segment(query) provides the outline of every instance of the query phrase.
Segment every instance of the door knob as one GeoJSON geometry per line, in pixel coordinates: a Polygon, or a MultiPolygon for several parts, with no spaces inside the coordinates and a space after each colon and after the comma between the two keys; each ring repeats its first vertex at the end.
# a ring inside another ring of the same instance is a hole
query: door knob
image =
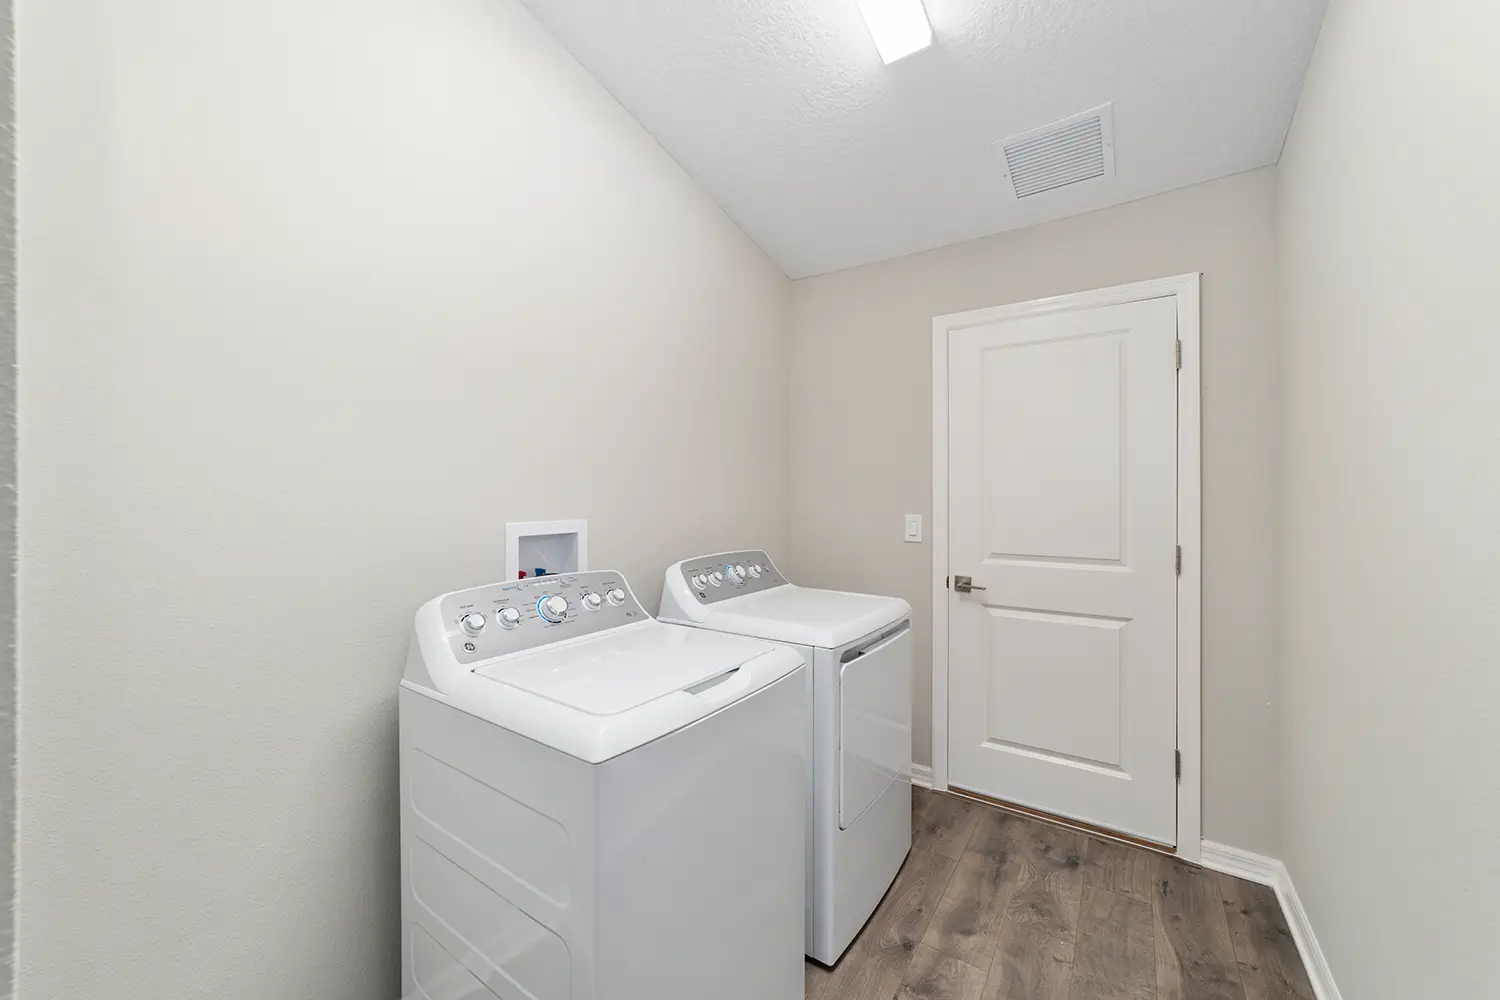
{"type": "Polygon", "coordinates": [[[986,587],[973,585],[971,576],[955,575],[954,579],[953,588],[957,593],[969,593],[973,591],[979,591],[986,590],[986,587]]]}

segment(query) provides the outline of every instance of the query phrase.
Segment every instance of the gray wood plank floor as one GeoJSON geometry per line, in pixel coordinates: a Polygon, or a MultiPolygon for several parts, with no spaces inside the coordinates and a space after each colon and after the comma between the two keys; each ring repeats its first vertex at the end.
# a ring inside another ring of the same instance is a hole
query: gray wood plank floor
{"type": "Polygon", "coordinates": [[[807,1000],[1314,1000],[1313,992],[1272,890],[1190,866],[1142,849],[1099,839],[946,795],[914,789],[913,850],[882,904],[834,969],[807,962],[807,1000]]]}

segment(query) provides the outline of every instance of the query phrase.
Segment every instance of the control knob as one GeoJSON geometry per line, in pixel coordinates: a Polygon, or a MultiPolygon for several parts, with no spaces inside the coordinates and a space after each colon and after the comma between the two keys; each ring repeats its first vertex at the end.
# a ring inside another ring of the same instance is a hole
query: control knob
{"type": "Polygon", "coordinates": [[[461,620],[462,626],[467,633],[472,636],[477,636],[484,630],[486,623],[485,617],[481,613],[472,612],[465,615],[461,620]]]}
{"type": "Polygon", "coordinates": [[[715,571],[709,574],[708,579],[709,584],[715,587],[720,586],[724,580],[724,576],[721,572],[715,571]]]}
{"type": "Polygon", "coordinates": [[[725,573],[728,580],[732,585],[739,586],[743,585],[746,579],[746,571],[744,567],[737,564],[732,564],[726,567],[725,573]]]}
{"type": "Polygon", "coordinates": [[[750,566],[748,571],[751,578],[759,579],[762,575],[765,569],[759,564],[754,564],[750,566]]]}
{"type": "Polygon", "coordinates": [[[553,595],[540,598],[537,605],[539,614],[545,621],[556,624],[564,621],[569,607],[567,600],[561,596],[553,595]]]}
{"type": "Polygon", "coordinates": [[[616,587],[608,591],[606,596],[611,605],[618,606],[622,605],[625,601],[626,595],[623,589],[616,587]]]}
{"type": "Polygon", "coordinates": [[[520,625],[522,619],[521,612],[517,609],[510,606],[499,611],[496,618],[503,629],[513,629],[520,625]]]}
{"type": "Polygon", "coordinates": [[[585,608],[591,611],[597,611],[602,606],[604,599],[599,593],[589,592],[582,596],[581,601],[585,608]]]}

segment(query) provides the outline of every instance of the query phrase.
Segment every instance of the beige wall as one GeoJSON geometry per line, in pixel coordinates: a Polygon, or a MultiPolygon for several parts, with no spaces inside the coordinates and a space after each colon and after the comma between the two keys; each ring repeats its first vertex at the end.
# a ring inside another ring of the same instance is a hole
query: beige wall
{"type": "Polygon", "coordinates": [[[931,322],[936,315],[1194,271],[1203,271],[1204,677],[1204,836],[1271,855],[1277,852],[1276,508],[1275,173],[1266,169],[1051,224],[796,282],[793,287],[792,394],[792,547],[784,560],[787,571],[807,583],[901,595],[915,607],[919,642],[914,759],[930,763],[930,545],[902,542],[904,512],[931,514],[931,322]]]}
{"type": "Polygon", "coordinates": [[[1500,8],[1490,0],[1451,0],[1428,4],[1381,0],[1335,0],[1328,13],[1282,165],[1281,270],[1284,373],[1283,758],[1285,860],[1345,998],[1500,997],[1500,752],[1500,332],[1494,297],[1500,289],[1500,140],[1500,64],[1494,59],[1500,8]]]}
{"type": "Polygon", "coordinates": [[[22,426],[20,994],[23,998],[389,1000],[399,992],[395,692],[414,610],[435,593],[500,577],[506,519],[588,516],[594,565],[622,568],[653,607],[668,560],[737,543],[783,548],[789,283],[622,110],[511,0],[356,0],[231,2],[47,0],[21,5],[22,426]],[[728,388],[743,387],[754,403],[727,405],[728,388]]]}
{"type": "Polygon", "coordinates": [[[0,1000],[12,996],[15,913],[13,904],[16,815],[15,805],[16,667],[14,654],[16,631],[16,407],[16,251],[13,6],[10,0],[0,0],[0,556],[7,568],[0,590],[0,663],[0,828],[0,900],[5,903],[0,919],[0,1000]]]}

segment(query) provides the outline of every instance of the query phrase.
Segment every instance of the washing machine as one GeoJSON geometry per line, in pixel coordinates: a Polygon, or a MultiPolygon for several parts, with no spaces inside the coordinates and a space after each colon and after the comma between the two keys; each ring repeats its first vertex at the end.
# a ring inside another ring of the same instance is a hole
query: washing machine
{"type": "Polygon", "coordinates": [[[582,572],[495,584],[441,595],[419,609],[399,695],[403,996],[409,1000],[643,1000],[800,1000],[803,994],[805,774],[805,666],[797,651],[767,642],[660,623],[644,610],[620,573],[582,572]]]}
{"type": "Polygon", "coordinates": [[[829,966],[836,963],[875,909],[903,863],[911,845],[911,790],[910,785],[913,652],[909,605],[901,599],[800,587],[787,581],[763,550],[748,550],[699,557],[676,563],[667,570],[659,618],[706,630],[791,644],[808,660],[809,744],[806,955],[829,966]]]}

